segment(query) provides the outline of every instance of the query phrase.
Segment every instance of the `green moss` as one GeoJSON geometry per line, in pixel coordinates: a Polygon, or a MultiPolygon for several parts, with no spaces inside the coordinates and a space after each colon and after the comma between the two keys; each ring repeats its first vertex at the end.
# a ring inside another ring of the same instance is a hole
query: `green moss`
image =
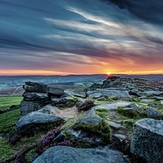
{"type": "Polygon", "coordinates": [[[131,118],[137,118],[138,119],[147,117],[145,110],[144,110],[141,112],[139,112],[135,109],[128,110],[124,110],[124,108],[122,107],[118,107],[117,110],[118,113],[126,117],[131,118]]]}
{"type": "Polygon", "coordinates": [[[11,146],[7,141],[0,137],[0,160],[6,161],[7,159],[13,156],[14,156],[14,151],[11,146]]]}
{"type": "Polygon", "coordinates": [[[0,115],[0,125],[1,123],[0,128],[0,133],[4,133],[9,132],[15,127],[16,122],[20,117],[20,109],[16,109],[16,110],[9,111],[5,113],[1,114],[0,115]]]}
{"type": "Polygon", "coordinates": [[[75,105],[77,100],[76,99],[75,97],[74,100],[69,100],[67,101],[65,106],[67,107],[71,107],[75,105]]]}
{"type": "Polygon", "coordinates": [[[124,121],[123,120],[123,125],[130,131],[132,131],[133,127],[133,124],[138,120],[129,119],[124,121]]]}
{"type": "Polygon", "coordinates": [[[108,143],[110,141],[111,135],[111,130],[109,124],[107,123],[103,120],[98,124],[94,124],[96,125],[90,124],[86,124],[82,123],[76,124],[72,127],[75,129],[81,129],[89,133],[92,133],[97,135],[100,136],[101,139],[104,144],[108,143]]]}
{"type": "Polygon", "coordinates": [[[107,109],[103,108],[98,108],[100,109],[96,109],[95,112],[96,114],[104,120],[108,120],[109,111],[107,109]]]}

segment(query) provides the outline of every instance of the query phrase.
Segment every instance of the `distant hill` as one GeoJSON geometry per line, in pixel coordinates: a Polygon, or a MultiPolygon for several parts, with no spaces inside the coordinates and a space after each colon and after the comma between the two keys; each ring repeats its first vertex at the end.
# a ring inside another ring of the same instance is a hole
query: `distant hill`
{"type": "MultiPolygon", "coordinates": [[[[61,84],[72,85],[75,83],[90,83],[101,82],[107,78],[107,75],[103,74],[95,74],[91,75],[76,75],[58,76],[60,75],[52,76],[0,76],[0,89],[15,87],[16,88],[21,86],[27,81],[31,81],[42,82],[46,84],[61,84]]],[[[135,78],[140,78],[150,80],[163,80],[163,75],[126,75],[116,74],[116,76],[126,77],[135,78]]]]}

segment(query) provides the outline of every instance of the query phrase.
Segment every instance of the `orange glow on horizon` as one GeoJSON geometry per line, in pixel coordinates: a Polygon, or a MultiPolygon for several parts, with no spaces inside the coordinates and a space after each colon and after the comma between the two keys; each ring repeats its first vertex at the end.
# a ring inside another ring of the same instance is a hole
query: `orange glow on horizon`
{"type": "Polygon", "coordinates": [[[102,71],[98,70],[100,69],[92,71],[90,69],[90,72],[86,71],[88,69],[82,69],[82,72],[70,72],[60,71],[44,70],[11,70],[7,69],[3,70],[1,68],[0,73],[0,75],[10,76],[23,75],[46,75],[44,76],[53,75],[61,75],[78,74],[107,74],[109,76],[113,74],[120,74],[137,75],[154,74],[163,74],[163,70],[144,71],[118,71],[118,69],[116,70],[112,70],[112,72],[109,71],[109,72],[105,69],[104,71],[100,70],[102,71]]]}

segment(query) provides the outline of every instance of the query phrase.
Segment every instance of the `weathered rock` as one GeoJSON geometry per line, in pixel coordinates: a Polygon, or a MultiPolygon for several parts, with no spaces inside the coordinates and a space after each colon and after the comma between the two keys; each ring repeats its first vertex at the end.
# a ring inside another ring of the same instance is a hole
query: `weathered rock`
{"type": "Polygon", "coordinates": [[[92,108],[92,109],[97,110],[95,109],[103,108],[109,110],[115,110],[119,107],[124,107],[129,105],[130,103],[131,105],[131,102],[123,101],[119,101],[117,102],[108,104],[104,104],[98,105],[92,108]]]}
{"type": "Polygon", "coordinates": [[[129,99],[131,98],[127,91],[119,89],[98,89],[94,91],[89,91],[85,94],[88,94],[86,95],[92,98],[98,98],[103,96],[108,97],[113,97],[122,98],[129,99]]]}
{"type": "Polygon", "coordinates": [[[25,91],[30,92],[47,93],[46,92],[47,85],[43,83],[39,82],[32,82],[28,81],[30,82],[25,82],[25,85],[23,85],[23,89],[25,89],[25,91]]]}
{"type": "Polygon", "coordinates": [[[77,100],[71,97],[64,97],[62,98],[53,98],[51,99],[52,103],[52,105],[57,106],[66,107],[70,107],[74,106],[77,100]]]}
{"type": "Polygon", "coordinates": [[[59,117],[53,115],[41,113],[42,112],[35,111],[37,112],[33,112],[21,117],[17,122],[16,125],[16,129],[17,133],[21,134],[33,132],[36,132],[37,130],[46,129],[46,125],[51,124],[49,123],[54,123],[59,124],[64,121],[63,120],[63,119],[59,117]]]}
{"type": "Polygon", "coordinates": [[[156,120],[148,118],[147,118],[137,121],[134,125],[131,143],[131,149],[130,147],[131,152],[135,155],[143,158],[147,160],[147,162],[152,163],[158,163],[162,162],[163,158],[163,121],[161,120],[156,120]]]}
{"type": "Polygon", "coordinates": [[[118,129],[122,127],[121,125],[112,121],[106,121],[110,126],[111,127],[115,129],[118,129]]]}
{"type": "Polygon", "coordinates": [[[163,116],[163,115],[159,113],[159,112],[152,108],[148,108],[146,111],[148,117],[151,118],[162,118],[163,116]]]}
{"type": "Polygon", "coordinates": [[[64,91],[67,95],[72,96],[80,97],[81,98],[85,98],[85,96],[86,96],[84,92],[82,93],[83,92],[78,93],[73,90],[69,89],[68,89],[64,91]]]}
{"type": "Polygon", "coordinates": [[[51,163],[125,163],[125,161],[122,153],[114,150],[99,149],[93,148],[76,148],[65,146],[56,146],[48,149],[41,155],[37,158],[35,159],[33,163],[46,163],[44,162],[51,163]]]}
{"type": "Polygon", "coordinates": [[[139,102],[146,103],[150,103],[156,101],[153,99],[143,99],[139,102]]]}
{"type": "Polygon", "coordinates": [[[51,114],[56,115],[61,113],[61,110],[57,108],[57,107],[50,104],[43,106],[42,108],[38,110],[39,112],[47,114],[51,114]]]}
{"type": "Polygon", "coordinates": [[[156,96],[161,95],[163,95],[163,91],[144,91],[143,94],[149,96],[153,96],[151,95],[155,96],[156,94],[156,96]]]}
{"type": "Polygon", "coordinates": [[[56,88],[55,86],[48,86],[47,88],[47,92],[48,96],[51,96],[49,97],[54,96],[59,97],[63,95],[64,94],[64,90],[60,88],[56,88]]]}
{"type": "Polygon", "coordinates": [[[162,100],[160,102],[163,106],[163,100],[162,100]]]}
{"type": "Polygon", "coordinates": [[[127,105],[140,113],[143,111],[136,103],[130,103],[132,104],[127,105]]]}
{"type": "Polygon", "coordinates": [[[27,114],[31,112],[39,110],[40,108],[48,104],[50,102],[46,101],[47,102],[41,101],[28,101],[22,100],[20,105],[20,109],[21,113],[22,116],[27,114]]]}
{"type": "Polygon", "coordinates": [[[24,100],[29,101],[48,101],[49,99],[49,98],[46,93],[42,93],[32,92],[24,92],[22,96],[24,97],[24,100]]]}

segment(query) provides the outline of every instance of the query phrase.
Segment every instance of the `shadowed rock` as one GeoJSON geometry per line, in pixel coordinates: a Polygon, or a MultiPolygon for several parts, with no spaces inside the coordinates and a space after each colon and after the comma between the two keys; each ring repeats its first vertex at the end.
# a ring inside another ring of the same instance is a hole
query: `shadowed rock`
{"type": "Polygon", "coordinates": [[[64,120],[61,118],[50,114],[46,114],[39,112],[35,111],[37,112],[33,112],[21,117],[17,122],[16,125],[16,129],[17,133],[21,134],[26,133],[34,132],[41,129],[46,129],[46,125],[50,124],[51,123],[60,123],[64,120]]]}
{"type": "Polygon", "coordinates": [[[152,163],[161,163],[163,159],[163,146],[162,148],[163,142],[163,121],[161,120],[156,120],[148,118],[146,118],[136,122],[134,125],[132,138],[131,143],[131,149],[130,147],[131,152],[135,155],[143,158],[147,160],[147,162],[152,163]]]}
{"type": "Polygon", "coordinates": [[[43,93],[31,92],[24,92],[22,96],[24,97],[24,100],[29,101],[46,101],[50,99],[48,97],[47,94],[43,93]]]}
{"type": "Polygon", "coordinates": [[[125,163],[125,161],[123,157],[123,154],[120,152],[112,150],[101,149],[85,148],[76,148],[65,146],[56,146],[48,149],[40,156],[34,160],[34,162],[32,163],[46,163],[44,162],[53,163],[51,162],[58,163],[98,163],[125,163]]]}
{"type": "Polygon", "coordinates": [[[43,102],[45,101],[28,101],[22,100],[20,105],[20,109],[21,113],[22,116],[27,114],[31,112],[39,110],[39,109],[49,103],[48,101],[43,102]]]}
{"type": "Polygon", "coordinates": [[[59,97],[63,95],[64,94],[64,90],[60,88],[57,88],[53,86],[48,86],[46,91],[47,91],[48,96],[54,96],[59,97]]]}

